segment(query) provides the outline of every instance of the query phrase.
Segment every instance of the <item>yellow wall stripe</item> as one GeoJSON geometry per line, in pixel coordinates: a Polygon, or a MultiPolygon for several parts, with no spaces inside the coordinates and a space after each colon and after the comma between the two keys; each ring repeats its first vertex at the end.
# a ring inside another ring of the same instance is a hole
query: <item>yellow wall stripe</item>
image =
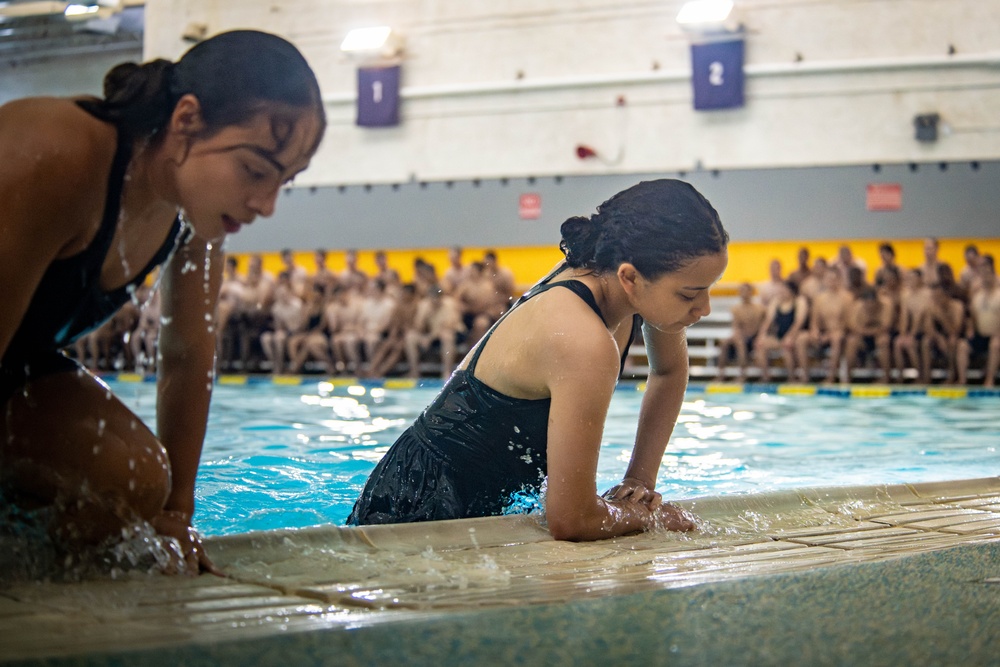
{"type": "MultiPolygon", "coordinates": [[[[767,280],[769,263],[773,259],[779,259],[786,275],[796,268],[798,250],[804,246],[809,248],[811,256],[834,260],[841,245],[849,245],[853,255],[867,263],[870,279],[879,265],[878,246],[882,240],[868,239],[829,239],[823,240],[732,241],[729,250],[730,262],[721,282],[726,286],[744,282],[761,282],[767,280]]],[[[545,275],[562,257],[561,252],[554,246],[512,246],[495,248],[499,263],[512,271],[517,282],[522,288],[532,284],[545,275]]],[[[405,282],[413,279],[413,262],[419,257],[434,265],[441,276],[448,267],[448,248],[443,248],[385,250],[389,265],[399,272],[405,282]]],[[[1000,238],[941,238],[939,257],[950,263],[957,274],[964,265],[964,247],[972,242],[983,252],[1000,258],[1000,238]]],[[[905,267],[919,266],[923,261],[923,239],[887,239],[896,249],[898,263],[905,267]]],[[[358,263],[360,268],[371,274],[375,272],[374,249],[358,250],[358,263]]],[[[295,262],[310,272],[316,270],[312,249],[294,251],[295,262]]],[[[346,267],[345,250],[329,250],[327,264],[332,271],[341,271],[346,267]]],[[[261,253],[265,269],[276,274],[282,269],[279,252],[261,253]]],[[[481,260],[488,247],[465,247],[462,258],[465,263],[481,260]]],[[[234,254],[240,260],[240,272],[245,274],[248,254],[234,254]]]]}

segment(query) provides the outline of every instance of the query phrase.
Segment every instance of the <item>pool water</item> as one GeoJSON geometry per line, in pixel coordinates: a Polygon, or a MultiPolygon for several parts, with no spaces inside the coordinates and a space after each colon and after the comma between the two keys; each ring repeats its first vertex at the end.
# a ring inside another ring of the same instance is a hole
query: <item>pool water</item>
{"type": "MultiPolygon", "coordinates": [[[[856,485],[954,480],[1000,475],[1000,430],[996,397],[949,399],[921,395],[868,398],[780,395],[775,392],[710,394],[691,389],[659,471],[658,490],[668,499],[773,491],[798,487],[856,485]]],[[[331,523],[343,524],[370,471],[396,438],[441,389],[438,382],[406,389],[307,381],[297,386],[266,382],[216,386],[197,488],[195,526],[206,536],[331,523]]],[[[598,489],[602,491],[619,481],[630,457],[642,393],[626,383],[614,396],[606,425],[598,473],[598,489]]],[[[112,390],[150,424],[155,423],[155,384],[111,381],[112,390]]]]}

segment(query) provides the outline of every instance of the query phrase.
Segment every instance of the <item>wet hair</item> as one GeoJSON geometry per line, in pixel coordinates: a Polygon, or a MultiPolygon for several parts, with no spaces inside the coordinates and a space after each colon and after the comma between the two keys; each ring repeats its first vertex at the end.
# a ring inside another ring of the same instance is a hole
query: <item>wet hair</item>
{"type": "MultiPolygon", "coordinates": [[[[325,127],[326,119],[318,83],[312,70],[296,47],[286,40],[273,34],[251,30],[238,30],[219,34],[193,46],[175,63],[161,58],[143,64],[123,63],[110,70],[104,79],[104,99],[87,101],[83,105],[100,117],[114,123],[129,136],[136,138],[153,137],[166,127],[177,103],[183,95],[191,94],[198,99],[208,135],[226,127],[245,123],[269,103],[283,103],[299,109],[312,108],[322,123],[317,145],[325,127]]],[[[285,133],[276,127],[276,136],[285,133]]]]}
{"type": "Polygon", "coordinates": [[[729,238],[711,204],[690,184],[677,180],[664,179],[642,182],[615,195],[600,205],[596,214],[589,217],[572,217],[561,225],[562,240],[560,246],[570,267],[588,269],[598,275],[616,271],[622,263],[630,263],[646,278],[655,279],[664,274],[674,272],[698,257],[720,253],[726,248],[729,238]]]}

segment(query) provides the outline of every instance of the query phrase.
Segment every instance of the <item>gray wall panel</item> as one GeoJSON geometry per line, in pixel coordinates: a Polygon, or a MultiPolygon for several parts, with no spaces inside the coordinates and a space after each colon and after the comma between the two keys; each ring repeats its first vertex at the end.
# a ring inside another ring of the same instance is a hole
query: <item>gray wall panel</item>
{"type": "MultiPolygon", "coordinates": [[[[558,226],[569,216],[590,213],[602,201],[629,185],[657,174],[576,177],[498,180],[439,183],[307,188],[292,188],[281,194],[274,218],[260,221],[229,240],[227,248],[235,252],[271,251],[286,247],[302,250],[319,247],[373,249],[441,247],[457,244],[468,246],[526,246],[555,244],[559,238],[558,226]],[[518,214],[518,195],[531,192],[542,196],[542,214],[539,220],[520,220],[518,214]]],[[[975,168],[972,163],[952,163],[943,169],[937,164],[887,165],[876,171],[872,166],[702,172],[679,175],[702,191],[716,207],[734,240],[906,239],[934,235],[942,237],[1000,237],[1000,162],[984,162],[975,168]],[[897,213],[866,211],[865,194],[868,183],[900,183],[903,190],[903,209],[897,213]]]]}

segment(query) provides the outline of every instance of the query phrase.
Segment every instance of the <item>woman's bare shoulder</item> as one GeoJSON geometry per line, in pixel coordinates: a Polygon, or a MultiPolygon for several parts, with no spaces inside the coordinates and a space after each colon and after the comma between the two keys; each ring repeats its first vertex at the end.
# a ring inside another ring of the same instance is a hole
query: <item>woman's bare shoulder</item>
{"type": "Polygon", "coordinates": [[[607,365],[617,373],[619,353],[615,339],[599,315],[580,297],[568,289],[550,289],[529,301],[527,305],[534,301],[532,312],[532,328],[546,340],[549,355],[574,357],[585,354],[592,362],[607,361],[607,365]]]}
{"type": "Polygon", "coordinates": [[[69,186],[89,182],[104,163],[110,164],[116,143],[113,127],[96,119],[84,111],[72,99],[39,97],[14,100],[0,107],[0,153],[7,164],[17,164],[17,171],[30,177],[54,175],[69,180],[63,184],[69,186]]]}
{"type": "Polygon", "coordinates": [[[106,178],[116,145],[113,127],[97,120],[78,107],[72,100],[60,98],[24,98],[0,106],[0,193],[8,203],[7,214],[44,217],[56,223],[61,219],[86,223],[89,211],[102,209],[106,178]]]}

